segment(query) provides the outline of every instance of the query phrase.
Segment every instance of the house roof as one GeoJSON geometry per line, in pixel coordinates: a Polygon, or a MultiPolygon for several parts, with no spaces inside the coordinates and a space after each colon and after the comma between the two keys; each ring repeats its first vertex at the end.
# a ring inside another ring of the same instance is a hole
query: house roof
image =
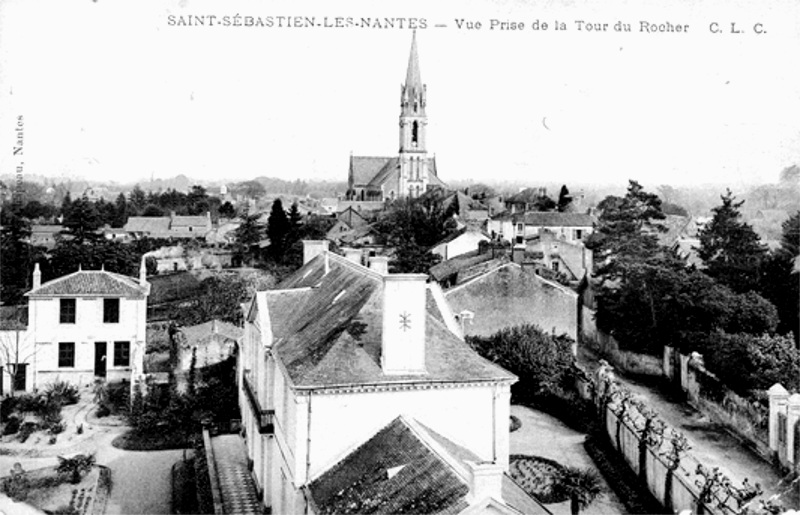
{"type": "Polygon", "coordinates": [[[180,328],[186,339],[188,344],[192,345],[206,341],[210,341],[211,337],[215,335],[232,340],[237,340],[242,336],[243,329],[233,324],[218,320],[212,320],[201,324],[180,328]]]}
{"type": "Polygon", "coordinates": [[[439,281],[454,274],[467,269],[478,264],[493,260],[491,252],[480,254],[478,249],[441,262],[430,268],[429,273],[435,280],[439,281]]]}
{"type": "Polygon", "coordinates": [[[343,211],[337,214],[337,220],[345,223],[352,228],[363,225],[365,225],[368,223],[366,219],[351,206],[343,211]]]}
{"type": "Polygon", "coordinates": [[[515,381],[515,376],[481,357],[448,329],[435,313],[428,310],[425,339],[426,375],[385,375],[381,367],[382,333],[383,277],[377,273],[329,252],[316,257],[279,285],[279,290],[266,291],[266,300],[273,337],[273,351],[286,370],[296,388],[315,388],[365,384],[515,381]],[[329,270],[325,272],[327,258],[329,270]]]}
{"type": "Polygon", "coordinates": [[[490,238],[484,231],[472,228],[466,226],[461,229],[452,233],[434,245],[432,248],[435,248],[440,246],[451,242],[463,236],[467,235],[471,235],[485,238],[486,240],[490,240],[490,238]]]}
{"type": "Polygon", "coordinates": [[[527,212],[523,213],[509,214],[507,213],[493,218],[493,220],[511,220],[516,223],[523,223],[526,225],[544,227],[592,227],[595,220],[594,216],[584,213],[554,212],[527,212]]]}
{"type": "Polygon", "coordinates": [[[119,274],[102,270],[80,270],[45,283],[27,293],[26,296],[35,297],[58,296],[105,296],[141,298],[149,293],[149,283],[145,286],[140,285],[136,279],[119,274]]]}
{"type": "Polygon", "coordinates": [[[209,218],[206,216],[174,216],[171,220],[171,227],[174,228],[193,226],[194,227],[207,227],[210,222],[209,218]]]}
{"type": "Polygon", "coordinates": [[[168,233],[170,226],[170,217],[129,217],[127,222],[124,227],[125,231],[137,233],[168,233]]]}
{"type": "Polygon", "coordinates": [[[49,225],[31,224],[31,232],[32,236],[54,235],[65,229],[62,225],[49,225]]]}
{"type": "Polygon", "coordinates": [[[429,448],[402,417],[398,417],[324,474],[310,484],[308,488],[319,514],[430,513],[457,513],[468,506],[466,499],[470,488],[444,460],[429,448]]]}
{"type": "MultiPolygon", "coordinates": [[[[416,421],[399,416],[308,486],[317,514],[434,513],[460,513],[469,507],[468,461],[479,463],[483,461],[476,455],[416,421]]],[[[527,494],[508,475],[503,474],[501,486],[502,502],[513,510],[526,514],[549,513],[539,502],[527,494]]]]}

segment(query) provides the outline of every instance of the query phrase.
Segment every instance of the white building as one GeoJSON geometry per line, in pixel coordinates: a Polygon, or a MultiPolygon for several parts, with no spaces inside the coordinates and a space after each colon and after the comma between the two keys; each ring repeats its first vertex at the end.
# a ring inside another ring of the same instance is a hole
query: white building
{"type": "Polygon", "coordinates": [[[29,301],[29,331],[36,347],[32,365],[34,387],[40,387],[55,380],[63,380],[79,385],[91,384],[97,378],[113,381],[127,380],[133,383],[142,378],[145,347],[147,299],[150,290],[143,261],[138,279],[102,270],[81,270],[42,284],[38,263],[33,274],[33,289],[26,294],[29,301]]]}
{"type": "Polygon", "coordinates": [[[247,310],[240,360],[240,400],[248,453],[263,503],[273,513],[445,512],[543,513],[547,512],[508,478],[510,387],[516,377],[477,355],[463,342],[457,325],[437,285],[428,285],[423,274],[388,274],[386,257],[371,258],[370,269],[359,263],[360,253],[349,259],[327,252],[327,242],[304,242],[304,265],[275,290],[258,292],[247,310]]]}
{"type": "Polygon", "coordinates": [[[524,243],[526,239],[536,236],[542,231],[548,231],[555,234],[557,238],[571,243],[582,244],[586,237],[593,233],[594,216],[585,213],[551,212],[524,212],[526,213],[504,214],[493,218],[487,222],[487,231],[494,237],[498,237],[514,244],[524,243]]]}
{"type": "Polygon", "coordinates": [[[452,259],[457,256],[478,250],[480,242],[484,241],[489,242],[490,238],[482,231],[471,229],[464,229],[453,234],[431,248],[432,253],[441,256],[442,260],[452,259]]]}

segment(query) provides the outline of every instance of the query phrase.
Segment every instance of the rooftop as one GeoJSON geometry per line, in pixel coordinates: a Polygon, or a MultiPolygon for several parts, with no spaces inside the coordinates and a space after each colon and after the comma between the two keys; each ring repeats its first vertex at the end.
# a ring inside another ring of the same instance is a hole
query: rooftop
{"type": "Polygon", "coordinates": [[[149,283],[144,286],[140,285],[137,279],[119,274],[102,270],[81,270],[44,283],[38,288],[32,289],[25,296],[36,297],[59,296],[107,296],[140,298],[146,296],[149,292],[149,283]]]}

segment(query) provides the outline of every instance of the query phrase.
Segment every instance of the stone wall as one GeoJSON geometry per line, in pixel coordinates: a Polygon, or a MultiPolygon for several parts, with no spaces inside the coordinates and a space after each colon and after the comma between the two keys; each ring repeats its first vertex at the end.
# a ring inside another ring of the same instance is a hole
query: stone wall
{"type": "Polygon", "coordinates": [[[662,376],[663,368],[660,358],[644,354],[621,350],[616,340],[611,336],[596,327],[595,311],[583,305],[581,311],[581,336],[580,343],[584,345],[608,361],[616,368],[628,374],[654,376],[662,376]]]}

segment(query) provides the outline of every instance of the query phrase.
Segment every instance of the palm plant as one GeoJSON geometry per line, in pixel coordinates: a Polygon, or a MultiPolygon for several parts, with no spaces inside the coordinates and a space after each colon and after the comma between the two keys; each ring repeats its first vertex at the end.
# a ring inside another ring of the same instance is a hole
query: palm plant
{"type": "Polygon", "coordinates": [[[585,509],[595,500],[603,495],[602,481],[596,471],[592,469],[583,469],[575,467],[564,467],[559,476],[557,482],[557,488],[562,491],[564,495],[568,496],[570,500],[570,507],[572,515],[578,515],[581,509],[585,509]]]}

